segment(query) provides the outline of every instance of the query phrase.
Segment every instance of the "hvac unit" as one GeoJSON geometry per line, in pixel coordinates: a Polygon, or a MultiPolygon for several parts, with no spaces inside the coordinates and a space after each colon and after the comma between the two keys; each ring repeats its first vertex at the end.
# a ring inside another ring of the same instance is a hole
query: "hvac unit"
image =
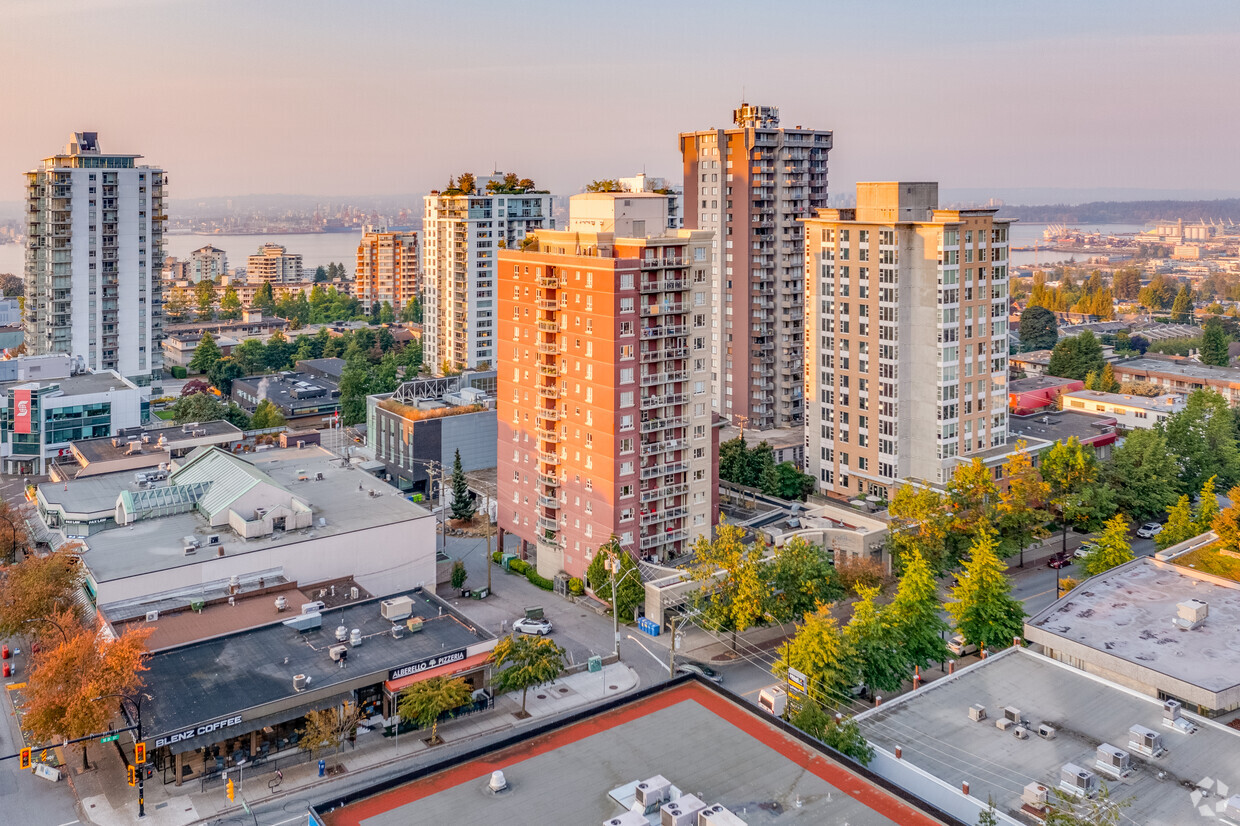
{"type": "Polygon", "coordinates": [[[996,720],[996,727],[1002,731],[1007,731],[1016,725],[1013,721],[1005,717],[996,720]]]}
{"type": "Polygon", "coordinates": [[[1182,704],[1176,700],[1166,700],[1163,704],[1163,718],[1164,724],[1173,724],[1176,720],[1180,719],[1182,704]]]}
{"type": "Polygon", "coordinates": [[[391,636],[395,639],[401,639],[405,634],[405,628],[398,624],[392,626],[391,631],[391,636]]]}
{"type": "MultiPolygon", "coordinates": [[[[394,622],[407,618],[413,613],[413,603],[412,599],[406,596],[401,596],[389,599],[382,600],[380,604],[381,610],[381,616],[389,621],[394,622]]],[[[356,599],[356,596],[351,597],[356,599]]]]}
{"type": "Polygon", "coordinates": [[[1045,740],[1050,740],[1055,739],[1057,732],[1055,728],[1046,724],[1040,724],[1038,728],[1038,736],[1045,740]]]}
{"type": "Polygon", "coordinates": [[[329,650],[329,655],[333,661],[339,662],[347,659],[348,655],[348,646],[344,645],[337,645],[331,647],[329,650]]]}
{"type": "Polygon", "coordinates": [[[649,826],[649,822],[645,816],[639,813],[631,811],[627,811],[622,814],[603,822],[603,826],[649,826]]]}
{"type": "Polygon", "coordinates": [[[1010,706],[1004,708],[1004,714],[1005,718],[1016,724],[1022,723],[1022,718],[1020,710],[1010,706]]]}
{"type": "Polygon", "coordinates": [[[661,826],[693,826],[698,813],[705,808],[705,804],[698,798],[691,794],[686,794],[675,800],[664,804],[661,808],[661,826]]]}
{"type": "Polygon", "coordinates": [[[183,537],[182,542],[184,553],[186,555],[190,555],[196,552],[199,545],[198,539],[193,535],[183,537]]]}
{"type": "Polygon", "coordinates": [[[985,706],[978,704],[970,706],[968,713],[970,721],[979,722],[987,718],[985,706]]]}
{"type": "Polygon", "coordinates": [[[1173,619],[1173,623],[1182,630],[1195,630],[1203,625],[1208,617],[1209,611],[1207,602],[1196,599],[1190,599],[1177,604],[1177,616],[1173,619]]]}
{"type": "Polygon", "coordinates": [[[1014,736],[1018,739],[1025,740],[1029,739],[1030,734],[1028,727],[1021,725],[1016,725],[1012,730],[1014,736]]]}
{"type": "Polygon", "coordinates": [[[697,826],[747,826],[746,822],[720,804],[714,804],[705,808],[698,813],[697,826]]]}
{"type": "Polygon", "coordinates": [[[1033,782],[1026,785],[1023,790],[1021,797],[1022,803],[1035,808],[1041,809],[1047,805],[1049,796],[1049,791],[1047,787],[1036,782],[1033,782]]]}
{"type": "Polygon", "coordinates": [[[302,674],[298,674],[293,676],[293,687],[296,692],[304,691],[307,686],[308,679],[306,675],[302,674]]]}
{"type": "Polygon", "coordinates": [[[1101,771],[1118,778],[1128,775],[1132,770],[1130,755],[1125,751],[1108,743],[1102,743],[1096,749],[1096,765],[1101,771]]]}
{"type": "Polygon", "coordinates": [[[1160,757],[1165,751],[1161,734],[1141,725],[1135,725],[1130,728],[1128,746],[1130,750],[1155,758],[1160,757]]]}
{"type": "Polygon", "coordinates": [[[156,622],[159,618],[159,614],[158,610],[155,610],[146,612],[145,622],[156,622]]]}
{"type": "Polygon", "coordinates": [[[325,607],[325,603],[321,601],[314,601],[305,603],[301,607],[301,614],[319,613],[325,607]]]}
{"type": "Polygon", "coordinates": [[[1059,786],[1063,791],[1078,796],[1092,797],[1098,793],[1100,781],[1097,774],[1072,763],[1065,763],[1061,769],[1060,781],[1059,786]]]}
{"type": "Polygon", "coordinates": [[[669,799],[671,783],[661,775],[657,775],[649,779],[638,783],[635,792],[636,801],[647,813],[660,806],[669,799]]]}

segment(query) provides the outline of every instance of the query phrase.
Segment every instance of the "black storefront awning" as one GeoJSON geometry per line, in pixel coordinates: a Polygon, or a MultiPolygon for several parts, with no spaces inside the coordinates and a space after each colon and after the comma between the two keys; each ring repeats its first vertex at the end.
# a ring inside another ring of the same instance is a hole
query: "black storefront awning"
{"type": "MultiPolygon", "coordinates": [[[[340,704],[346,700],[352,700],[352,691],[330,698],[326,698],[252,718],[247,718],[244,712],[237,714],[244,719],[236,724],[218,727],[206,733],[162,744],[168,746],[172,754],[184,753],[227,740],[246,735],[256,730],[296,720],[311,711],[326,709],[340,704]]],[[[148,748],[155,748],[160,739],[173,735],[166,733],[147,737],[148,748]]]]}

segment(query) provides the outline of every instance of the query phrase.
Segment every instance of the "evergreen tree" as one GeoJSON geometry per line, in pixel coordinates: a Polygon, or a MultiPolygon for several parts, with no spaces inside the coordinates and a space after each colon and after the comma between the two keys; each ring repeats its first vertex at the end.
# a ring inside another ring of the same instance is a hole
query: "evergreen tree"
{"type": "Polygon", "coordinates": [[[1158,431],[1139,429],[1130,433],[1121,445],[1114,449],[1111,459],[1104,468],[1104,475],[1120,511],[1137,521],[1144,522],[1162,515],[1175,501],[1181,490],[1175,458],[1169,451],[1165,438],[1158,431]]]}
{"type": "Polygon", "coordinates": [[[1022,350],[1027,352],[1035,350],[1052,349],[1058,341],[1058,325],[1056,317],[1052,311],[1042,306],[1029,306],[1021,314],[1019,325],[1019,336],[1022,350]]]}
{"type": "Polygon", "coordinates": [[[1232,425],[1233,419],[1226,399],[1213,390],[1197,390],[1190,394],[1184,408],[1160,423],[1159,427],[1166,438],[1169,450],[1176,456],[1180,471],[1179,476],[1185,490],[1198,490],[1212,476],[1218,476],[1218,485],[1229,486],[1240,480],[1240,451],[1232,425]]]}
{"type": "Polygon", "coordinates": [[[190,370],[201,373],[207,373],[222,359],[222,353],[215,341],[213,336],[208,332],[204,332],[200,341],[188,366],[190,370]]]}
{"type": "Polygon", "coordinates": [[[1106,365],[1100,343],[1091,331],[1086,330],[1075,336],[1065,338],[1055,345],[1047,370],[1048,374],[1057,377],[1084,380],[1090,372],[1101,373],[1106,365]]]}
{"type": "Polygon", "coordinates": [[[982,646],[991,651],[1009,647],[1014,639],[1023,635],[1023,622],[1025,615],[1021,602],[1011,597],[1011,584],[1006,574],[1004,563],[998,558],[994,533],[987,530],[977,535],[958,585],[952,590],[951,599],[945,606],[950,618],[967,642],[982,646]]]}
{"type": "Polygon", "coordinates": [[[1201,351],[1201,360],[1204,364],[1225,367],[1229,365],[1228,344],[1228,338],[1224,330],[1222,322],[1217,318],[1206,319],[1203,329],[1201,351]]]}
{"type": "Polygon", "coordinates": [[[1171,308],[1171,321],[1174,323],[1191,323],[1194,317],[1193,310],[1193,302],[1192,289],[1187,285],[1183,285],[1176,295],[1171,308]]]}
{"type": "Polygon", "coordinates": [[[220,302],[220,318],[226,320],[235,320],[241,317],[242,306],[236,289],[230,286],[226,290],[220,302]]]}
{"type": "Polygon", "coordinates": [[[463,469],[459,448],[455,453],[452,476],[452,491],[453,499],[451,507],[452,518],[461,521],[467,521],[472,520],[476,510],[463,469]]]}

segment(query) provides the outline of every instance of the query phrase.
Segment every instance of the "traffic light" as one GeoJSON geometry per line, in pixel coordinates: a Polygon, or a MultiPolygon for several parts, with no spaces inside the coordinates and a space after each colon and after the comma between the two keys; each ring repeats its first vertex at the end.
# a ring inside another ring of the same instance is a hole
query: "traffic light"
{"type": "Polygon", "coordinates": [[[135,764],[144,764],[146,761],[146,748],[145,743],[139,742],[135,744],[135,764]]]}
{"type": "Polygon", "coordinates": [[[20,750],[19,761],[19,768],[22,770],[27,770],[31,768],[32,764],[31,753],[31,749],[27,747],[20,750]]]}
{"type": "Polygon", "coordinates": [[[228,799],[230,802],[234,800],[235,792],[234,786],[234,782],[232,779],[228,779],[226,787],[226,791],[228,799]]]}
{"type": "Polygon", "coordinates": [[[128,785],[132,787],[137,785],[137,770],[135,766],[131,765],[127,767],[128,777],[128,785]]]}

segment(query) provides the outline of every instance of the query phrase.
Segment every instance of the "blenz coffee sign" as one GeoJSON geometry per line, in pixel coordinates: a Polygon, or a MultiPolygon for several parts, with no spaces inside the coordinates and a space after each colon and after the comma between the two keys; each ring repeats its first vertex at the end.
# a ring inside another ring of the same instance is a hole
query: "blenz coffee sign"
{"type": "Polygon", "coordinates": [[[179,733],[172,734],[155,740],[155,748],[200,736],[238,724],[243,721],[241,715],[232,717],[205,724],[196,728],[191,728],[179,733]]]}
{"type": "Polygon", "coordinates": [[[417,674],[438,667],[462,661],[466,658],[466,649],[461,649],[411,663],[391,670],[388,679],[395,680],[417,674]]]}

